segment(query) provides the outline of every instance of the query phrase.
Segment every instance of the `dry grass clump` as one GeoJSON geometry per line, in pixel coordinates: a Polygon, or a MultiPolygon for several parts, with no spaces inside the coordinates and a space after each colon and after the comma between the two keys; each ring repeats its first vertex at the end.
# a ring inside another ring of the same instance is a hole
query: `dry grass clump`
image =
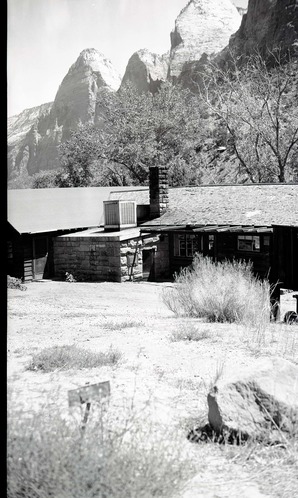
{"type": "Polygon", "coordinates": [[[174,342],[183,341],[195,341],[193,342],[199,341],[210,338],[212,336],[211,335],[210,331],[204,330],[200,330],[198,327],[191,323],[181,324],[178,329],[172,332],[171,337],[170,335],[170,340],[174,342]]]}
{"type": "Polygon", "coordinates": [[[105,352],[94,352],[72,345],[66,345],[62,346],[55,346],[46,348],[35,354],[27,368],[29,370],[47,372],[51,372],[58,369],[62,370],[92,368],[110,365],[115,365],[121,360],[122,353],[116,349],[111,348],[105,352]]]}
{"type": "Polygon", "coordinates": [[[155,431],[146,419],[129,418],[121,425],[111,426],[113,414],[101,412],[92,416],[83,433],[74,422],[64,420],[58,413],[43,410],[31,416],[13,411],[9,417],[7,454],[8,470],[8,498],[43,498],[55,497],[72,498],[76,497],[117,498],[148,498],[154,496],[170,498],[190,476],[192,463],[181,456],[181,441],[155,431]]]}
{"type": "Polygon", "coordinates": [[[118,323],[114,321],[108,321],[104,323],[102,325],[104,329],[115,331],[120,330],[125,328],[129,328],[140,327],[144,325],[141,321],[133,320],[123,320],[125,321],[118,322],[118,323]]]}
{"type": "Polygon", "coordinates": [[[270,326],[265,328],[260,327],[252,328],[244,328],[242,336],[242,343],[255,355],[268,355],[279,356],[298,364],[298,335],[295,326],[283,324],[284,323],[270,323],[270,326]]]}
{"type": "Polygon", "coordinates": [[[259,484],[260,490],[266,494],[270,489],[270,495],[279,498],[292,498],[297,495],[298,485],[298,439],[289,437],[282,445],[269,446],[252,441],[242,446],[225,446],[225,456],[237,464],[241,465],[244,470],[254,477],[254,480],[259,484]]]}
{"type": "Polygon", "coordinates": [[[164,290],[163,297],[164,302],[177,316],[201,317],[211,322],[234,322],[248,324],[263,322],[270,323],[270,286],[268,282],[259,280],[253,276],[251,264],[241,261],[231,261],[215,262],[210,258],[197,254],[191,266],[183,269],[175,278],[176,287],[164,290]]]}

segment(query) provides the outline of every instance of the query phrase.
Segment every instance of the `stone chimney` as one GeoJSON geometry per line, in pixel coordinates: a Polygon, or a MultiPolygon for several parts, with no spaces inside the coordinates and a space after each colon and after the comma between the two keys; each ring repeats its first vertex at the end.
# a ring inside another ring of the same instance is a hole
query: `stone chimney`
{"type": "Polygon", "coordinates": [[[168,204],[168,173],[166,167],[149,167],[149,180],[150,202],[150,218],[156,218],[161,216],[167,210],[168,204]]]}

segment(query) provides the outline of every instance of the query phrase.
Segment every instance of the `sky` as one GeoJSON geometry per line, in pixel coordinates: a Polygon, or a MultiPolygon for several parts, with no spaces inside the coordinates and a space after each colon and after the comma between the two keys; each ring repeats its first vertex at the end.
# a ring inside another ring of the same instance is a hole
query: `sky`
{"type": "MultiPolygon", "coordinates": [[[[25,109],[53,101],[59,86],[70,67],[77,59],[81,51],[87,48],[94,48],[100,51],[111,61],[122,77],[129,59],[135,51],[144,48],[160,54],[167,52],[170,47],[170,33],[181,10],[189,0],[8,0],[7,37],[7,81],[8,93],[7,97],[8,117],[17,114],[25,109]]],[[[249,0],[232,0],[237,6],[246,6],[249,0]]]]}

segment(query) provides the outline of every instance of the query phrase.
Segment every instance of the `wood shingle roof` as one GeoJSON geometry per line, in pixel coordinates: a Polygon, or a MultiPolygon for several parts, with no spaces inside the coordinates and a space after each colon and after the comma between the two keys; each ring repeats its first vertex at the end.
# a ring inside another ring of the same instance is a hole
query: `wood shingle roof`
{"type": "MultiPolygon", "coordinates": [[[[249,184],[241,185],[221,185],[169,188],[169,206],[166,212],[161,217],[147,222],[145,226],[194,225],[233,225],[256,226],[289,225],[298,226],[298,184],[249,184]]],[[[138,204],[149,204],[149,191],[138,192],[138,204]]],[[[121,195],[121,199],[129,198],[129,191],[121,195]]]]}

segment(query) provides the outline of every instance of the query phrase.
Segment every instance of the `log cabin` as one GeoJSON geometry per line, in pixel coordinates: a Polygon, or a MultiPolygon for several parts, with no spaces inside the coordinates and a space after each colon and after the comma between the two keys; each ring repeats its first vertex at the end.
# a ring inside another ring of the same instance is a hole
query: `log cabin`
{"type": "Polygon", "coordinates": [[[90,281],[169,280],[184,267],[191,265],[194,255],[198,252],[217,261],[237,259],[251,262],[255,274],[278,286],[298,290],[298,184],[261,184],[209,185],[169,188],[166,168],[149,168],[149,187],[101,187],[62,189],[48,189],[9,191],[8,274],[21,278],[25,281],[47,278],[63,279],[66,272],[72,273],[80,280],[90,281]]]}

